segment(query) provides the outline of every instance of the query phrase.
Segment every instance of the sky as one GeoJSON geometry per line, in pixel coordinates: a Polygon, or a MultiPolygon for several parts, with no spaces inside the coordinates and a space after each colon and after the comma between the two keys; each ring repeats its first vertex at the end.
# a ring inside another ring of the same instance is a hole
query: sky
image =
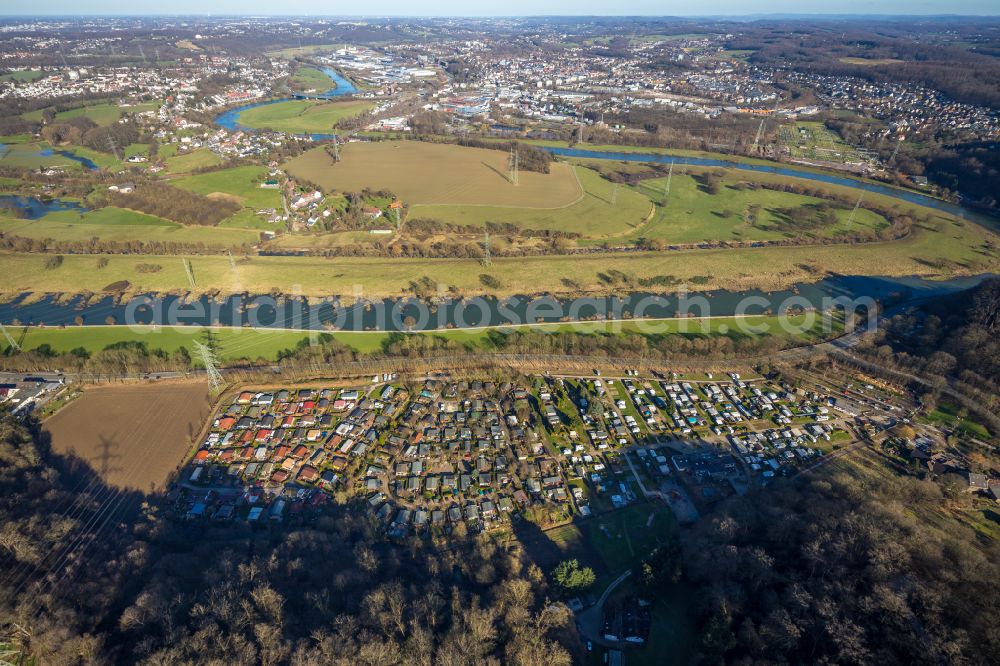
{"type": "Polygon", "coordinates": [[[956,0],[946,3],[935,0],[805,0],[704,0],[698,3],[687,0],[549,0],[374,0],[347,3],[342,0],[176,0],[44,0],[32,3],[15,0],[0,0],[0,15],[73,15],[90,14],[121,15],[154,14],[326,15],[411,16],[491,16],[564,15],[733,16],[780,13],[811,14],[935,14],[1000,15],[1000,3],[996,0],[956,0]]]}

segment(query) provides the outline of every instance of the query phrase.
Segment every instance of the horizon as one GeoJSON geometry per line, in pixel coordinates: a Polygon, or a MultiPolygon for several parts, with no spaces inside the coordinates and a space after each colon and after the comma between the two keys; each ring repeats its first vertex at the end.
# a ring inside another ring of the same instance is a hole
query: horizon
{"type": "Polygon", "coordinates": [[[670,18],[697,19],[744,18],[895,18],[918,17],[923,18],[1000,17],[1000,4],[987,0],[967,0],[943,13],[940,3],[923,0],[874,0],[865,7],[846,12],[837,0],[819,0],[804,10],[801,4],[780,0],[767,0],[751,3],[723,0],[710,3],[711,8],[700,7],[698,12],[689,11],[687,3],[650,0],[633,0],[625,10],[605,12],[595,3],[556,0],[540,3],[525,1],[479,3],[475,12],[464,11],[464,4],[450,0],[431,4],[427,11],[414,10],[413,3],[391,0],[379,3],[368,13],[330,13],[327,6],[317,0],[288,0],[280,10],[261,0],[223,0],[211,3],[215,11],[205,12],[203,3],[192,0],[150,0],[141,11],[125,0],[83,1],[56,0],[44,3],[46,8],[31,7],[30,11],[7,11],[0,13],[1,18],[102,17],[196,17],[200,18],[255,17],[347,18],[354,19],[390,18],[411,19],[452,18],[670,18]]]}

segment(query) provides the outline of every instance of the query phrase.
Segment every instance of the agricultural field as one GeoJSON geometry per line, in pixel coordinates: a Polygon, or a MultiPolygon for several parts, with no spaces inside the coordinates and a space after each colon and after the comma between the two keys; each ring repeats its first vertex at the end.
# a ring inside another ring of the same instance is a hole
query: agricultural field
{"type": "Polygon", "coordinates": [[[44,423],[44,429],[50,434],[54,451],[65,454],[75,454],[84,460],[110,484],[119,488],[146,492],[164,487],[170,474],[182,463],[209,414],[207,389],[203,382],[87,388],[81,397],[71,402],[44,423]]]}
{"type": "Polygon", "coordinates": [[[609,238],[628,233],[649,222],[654,206],[644,194],[623,186],[617,187],[591,170],[553,162],[550,175],[520,170],[518,186],[508,181],[508,156],[506,152],[444,144],[387,141],[349,144],[342,151],[342,161],[337,165],[323,149],[316,149],[290,161],[286,167],[290,174],[310,180],[325,188],[341,191],[359,191],[365,188],[390,191],[410,205],[410,218],[431,218],[458,225],[483,225],[488,221],[514,224],[530,229],[549,229],[580,233],[587,237],[609,238]]]}
{"type": "Polygon", "coordinates": [[[249,109],[239,114],[238,121],[241,125],[259,129],[267,129],[296,134],[323,133],[331,132],[335,124],[342,119],[359,115],[369,110],[374,105],[364,101],[344,101],[326,102],[311,100],[290,100],[277,103],[264,105],[249,109]]]}
{"type": "MultiPolygon", "coordinates": [[[[584,194],[570,204],[557,207],[520,207],[477,205],[412,205],[410,216],[436,219],[456,224],[474,224],[483,225],[487,222],[511,223],[529,229],[545,229],[578,233],[589,239],[606,239],[624,236],[642,229],[653,219],[655,212],[652,202],[641,192],[625,186],[617,186],[599,176],[596,172],[586,168],[553,163],[553,174],[558,169],[571,169],[584,194]]],[[[524,183],[524,173],[520,179],[524,183]]]]}
{"type": "Polygon", "coordinates": [[[508,181],[508,152],[414,141],[350,142],[341,149],[341,163],[335,163],[322,148],[311,150],[287,163],[286,169],[291,175],[304,178],[328,190],[359,192],[366,187],[375,190],[388,190],[410,205],[472,205],[529,208],[555,208],[572,204],[581,198],[581,190],[572,170],[565,166],[553,165],[552,174],[542,174],[521,170],[517,187],[508,181]]]}

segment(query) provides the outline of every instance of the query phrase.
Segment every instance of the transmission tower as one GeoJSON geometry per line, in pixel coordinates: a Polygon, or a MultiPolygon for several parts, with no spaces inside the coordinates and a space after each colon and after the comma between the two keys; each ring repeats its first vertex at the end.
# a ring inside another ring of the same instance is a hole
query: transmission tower
{"type": "Polygon", "coordinates": [[[112,151],[115,156],[116,160],[121,161],[119,155],[117,146],[113,138],[109,134],[108,140],[108,144],[112,151]]]}
{"type": "Polygon", "coordinates": [[[333,143],[334,147],[334,158],[335,162],[340,162],[340,152],[338,136],[334,135],[333,143]]]}
{"type": "Polygon", "coordinates": [[[400,212],[400,208],[398,207],[393,208],[396,230],[399,234],[401,223],[400,212]]]}
{"type": "Polygon", "coordinates": [[[614,183],[611,195],[611,205],[616,205],[619,186],[618,183],[614,183]]]}
{"type": "Polygon", "coordinates": [[[20,351],[20,346],[17,342],[11,335],[3,324],[0,324],[0,330],[6,339],[9,344],[11,349],[18,351],[20,351]]]}
{"type": "Polygon", "coordinates": [[[484,250],[483,265],[488,267],[492,265],[491,253],[490,248],[490,240],[489,233],[487,230],[484,235],[484,250]]]}
{"type": "Polygon", "coordinates": [[[889,160],[889,163],[895,163],[896,158],[902,142],[904,137],[900,137],[898,140],[896,145],[889,160]]]}
{"type": "Polygon", "coordinates": [[[509,179],[512,184],[516,186],[519,184],[518,167],[519,159],[516,144],[512,144],[509,159],[509,179]]]}
{"type": "Polygon", "coordinates": [[[862,191],[849,217],[848,222],[848,227],[850,227],[853,223],[857,212],[863,200],[864,192],[862,191]]]}
{"type": "Polygon", "coordinates": [[[221,389],[223,382],[222,376],[217,367],[218,363],[214,351],[207,345],[199,341],[193,341],[194,348],[199,358],[205,367],[206,371],[209,388],[212,393],[218,393],[221,389]]]}
{"type": "Polygon", "coordinates": [[[196,285],[196,283],[192,267],[190,261],[186,258],[182,258],[182,262],[184,266],[190,285],[193,289],[196,285]]]}
{"type": "Polygon", "coordinates": [[[148,63],[142,47],[141,44],[138,46],[140,54],[144,63],[148,63]]]}
{"type": "Polygon", "coordinates": [[[674,161],[671,161],[668,171],[668,175],[665,187],[664,196],[664,202],[665,204],[669,196],[671,184],[672,174],[673,169],[674,165],[674,161]]]}

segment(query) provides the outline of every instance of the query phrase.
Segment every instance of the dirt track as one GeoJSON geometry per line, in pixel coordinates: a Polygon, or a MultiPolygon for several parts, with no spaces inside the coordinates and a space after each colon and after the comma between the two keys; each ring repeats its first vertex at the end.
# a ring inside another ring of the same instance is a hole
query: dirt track
{"type": "Polygon", "coordinates": [[[147,492],[154,488],[162,489],[169,475],[183,459],[211,410],[204,382],[181,382],[148,385],[136,385],[87,388],[82,396],[69,404],[44,423],[44,429],[51,435],[53,450],[60,453],[73,453],[89,463],[106,481],[115,486],[147,492]]]}

